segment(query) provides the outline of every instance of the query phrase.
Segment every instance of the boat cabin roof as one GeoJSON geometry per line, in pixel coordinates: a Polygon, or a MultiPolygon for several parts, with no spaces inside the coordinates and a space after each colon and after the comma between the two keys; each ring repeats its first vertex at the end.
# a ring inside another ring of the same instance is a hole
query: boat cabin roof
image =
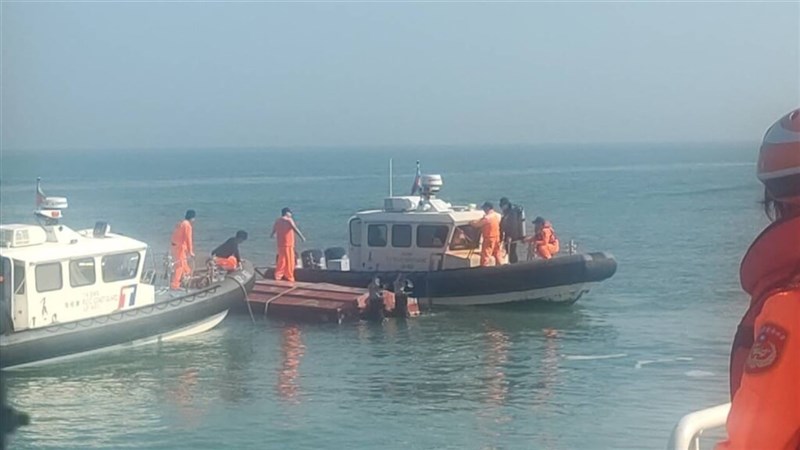
{"type": "Polygon", "coordinates": [[[29,263],[39,263],[113,254],[129,251],[139,251],[146,250],[148,244],[122,235],[106,232],[96,236],[96,230],[91,229],[75,231],[64,225],[59,224],[43,226],[33,225],[12,224],[0,226],[0,231],[3,237],[0,247],[0,252],[2,256],[29,263]],[[19,238],[24,233],[24,239],[19,238]]]}
{"type": "Polygon", "coordinates": [[[356,213],[353,217],[366,222],[401,223],[411,223],[418,224],[422,223],[437,224],[460,225],[483,217],[484,212],[473,205],[465,206],[454,206],[438,198],[428,200],[417,197],[409,196],[407,197],[390,197],[385,199],[383,209],[377,210],[367,210],[356,213]]]}

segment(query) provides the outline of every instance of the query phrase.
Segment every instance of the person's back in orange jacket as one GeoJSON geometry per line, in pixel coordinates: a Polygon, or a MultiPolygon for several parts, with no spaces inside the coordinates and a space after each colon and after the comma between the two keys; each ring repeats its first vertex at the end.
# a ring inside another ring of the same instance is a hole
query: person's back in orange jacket
{"type": "Polygon", "coordinates": [[[195,211],[190,209],[185,213],[185,219],[178,223],[173,232],[171,239],[171,251],[174,261],[174,270],[172,279],[170,285],[171,289],[178,289],[184,276],[188,276],[192,273],[188,263],[188,257],[194,257],[193,236],[193,225],[196,215],[195,211]]]}
{"type": "Polygon", "coordinates": [[[286,279],[288,281],[295,281],[294,272],[296,262],[295,251],[295,232],[305,242],[305,238],[296,225],[292,217],[292,211],[287,207],[282,209],[281,216],[275,222],[272,230],[271,237],[277,237],[277,247],[276,266],[274,275],[276,280],[286,279]]]}
{"type": "Polygon", "coordinates": [[[481,219],[471,222],[471,225],[480,229],[482,233],[482,243],[480,261],[480,266],[488,266],[490,257],[494,257],[495,265],[501,265],[500,224],[502,217],[494,209],[492,203],[486,201],[482,207],[485,214],[481,219]]]}
{"type": "Polygon", "coordinates": [[[765,185],[765,209],[774,222],[754,241],[742,262],[740,274],[743,289],[751,295],[751,304],[738,327],[732,348],[730,374],[732,403],[727,422],[728,439],[716,446],[717,450],[767,449],[776,450],[800,450],[800,108],[787,115],[770,128],[765,136],[759,157],[758,177],[765,185]]]}

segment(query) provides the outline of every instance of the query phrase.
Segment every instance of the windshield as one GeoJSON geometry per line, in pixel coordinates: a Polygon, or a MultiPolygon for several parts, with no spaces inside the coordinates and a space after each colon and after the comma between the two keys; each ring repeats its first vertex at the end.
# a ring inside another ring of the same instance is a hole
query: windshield
{"type": "Polygon", "coordinates": [[[480,243],[480,229],[477,228],[470,225],[462,225],[455,228],[450,246],[450,250],[473,250],[478,248],[480,243]]]}

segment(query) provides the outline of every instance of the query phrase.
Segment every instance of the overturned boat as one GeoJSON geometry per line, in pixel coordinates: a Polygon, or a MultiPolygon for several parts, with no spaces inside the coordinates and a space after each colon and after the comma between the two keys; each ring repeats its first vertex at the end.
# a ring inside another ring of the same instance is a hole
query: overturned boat
{"type": "MultiPolygon", "coordinates": [[[[349,221],[349,250],[340,247],[327,249],[324,253],[318,250],[305,251],[302,255],[303,266],[295,271],[297,281],[321,282],[353,287],[365,287],[377,276],[389,288],[401,273],[413,286],[410,295],[419,299],[421,305],[452,306],[485,305],[526,302],[572,304],[589,291],[592,285],[611,277],[616,272],[616,262],[612,256],[602,252],[560,255],[548,260],[541,259],[489,267],[480,267],[480,231],[469,223],[483,217],[483,212],[474,206],[455,206],[435,197],[443,185],[440,175],[423,175],[420,180],[420,195],[385,198],[383,209],[358,212],[349,221]]],[[[267,276],[274,274],[267,269],[267,276]]]]}
{"type": "Polygon", "coordinates": [[[0,368],[16,368],[61,360],[70,357],[121,347],[160,341],[191,335],[211,329],[223,320],[232,306],[243,302],[254,281],[254,269],[246,261],[237,272],[227,273],[211,266],[187,279],[187,289],[174,291],[156,285],[160,275],[155,268],[145,270],[146,244],[132,238],[112,233],[108,224],[99,221],[93,229],[75,231],[58,222],[68,204],[65,198],[44,197],[37,185],[38,225],[0,225],[0,259],[2,266],[0,289],[0,368]]]}

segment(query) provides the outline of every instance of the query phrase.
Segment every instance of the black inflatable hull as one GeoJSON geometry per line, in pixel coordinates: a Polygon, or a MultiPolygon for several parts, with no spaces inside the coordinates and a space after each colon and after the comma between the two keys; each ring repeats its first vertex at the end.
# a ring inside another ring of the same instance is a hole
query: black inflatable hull
{"type": "MultiPolygon", "coordinates": [[[[493,267],[480,267],[429,272],[410,272],[405,275],[415,284],[411,295],[420,299],[428,299],[440,305],[490,304],[529,300],[538,300],[571,303],[587,291],[586,285],[602,281],[614,275],[617,265],[613,257],[604,253],[590,253],[556,257],[549,260],[537,260],[493,267]]],[[[302,268],[295,271],[296,281],[321,282],[352,287],[366,287],[376,275],[386,284],[390,284],[400,272],[376,272],[334,271],[302,268]]],[[[265,275],[272,278],[274,272],[269,268],[265,275]]]]}
{"type": "Polygon", "coordinates": [[[43,328],[23,331],[0,337],[0,368],[7,368],[90,352],[154,337],[173,332],[214,317],[245,301],[242,286],[249,292],[255,283],[253,266],[246,263],[244,271],[232,274],[236,279],[229,277],[206,288],[167,300],[162,300],[150,305],[83,320],[55,325],[43,328]]]}

